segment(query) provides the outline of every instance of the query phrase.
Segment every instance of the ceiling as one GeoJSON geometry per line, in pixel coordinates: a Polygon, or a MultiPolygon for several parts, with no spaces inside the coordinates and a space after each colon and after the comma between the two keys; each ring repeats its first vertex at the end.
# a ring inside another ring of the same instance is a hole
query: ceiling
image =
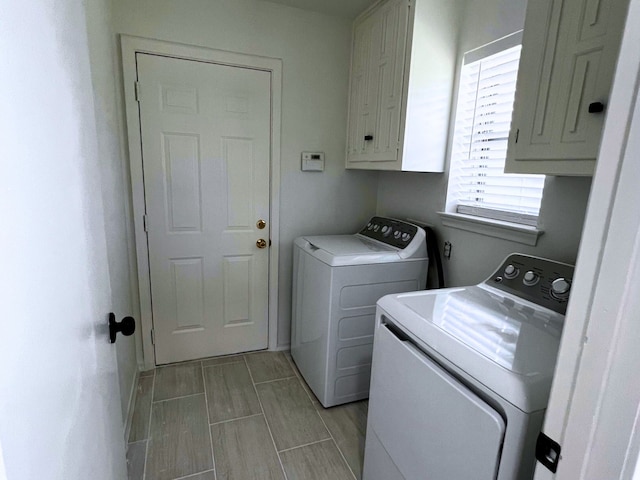
{"type": "Polygon", "coordinates": [[[350,18],[354,18],[368,7],[378,0],[266,0],[272,2],[295,7],[306,10],[314,11],[330,15],[350,18]]]}

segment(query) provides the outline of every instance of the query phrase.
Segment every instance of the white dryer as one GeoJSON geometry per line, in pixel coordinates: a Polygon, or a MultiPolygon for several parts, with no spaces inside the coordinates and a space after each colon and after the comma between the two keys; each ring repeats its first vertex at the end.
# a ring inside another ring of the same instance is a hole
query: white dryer
{"type": "Polygon", "coordinates": [[[311,236],[297,238],[294,242],[291,355],[303,377],[323,406],[327,407],[367,398],[369,389],[376,303],[379,298],[387,294],[411,291],[425,288],[428,264],[424,230],[410,223],[382,217],[374,217],[359,233],[347,235],[311,236]]]}
{"type": "Polygon", "coordinates": [[[532,478],[535,464],[535,448],[548,400],[573,272],[573,266],[524,255],[510,255],[491,277],[477,286],[426,291],[386,296],[378,301],[363,480],[490,480],[522,480],[532,478]]]}

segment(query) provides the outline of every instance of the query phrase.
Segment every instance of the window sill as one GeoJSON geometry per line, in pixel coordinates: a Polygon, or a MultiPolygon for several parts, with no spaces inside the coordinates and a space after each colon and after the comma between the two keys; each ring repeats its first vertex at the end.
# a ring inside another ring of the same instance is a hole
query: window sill
{"type": "Polygon", "coordinates": [[[520,243],[527,245],[534,246],[537,244],[538,237],[545,232],[535,227],[497,220],[456,213],[448,212],[438,212],[443,225],[449,227],[520,243]]]}

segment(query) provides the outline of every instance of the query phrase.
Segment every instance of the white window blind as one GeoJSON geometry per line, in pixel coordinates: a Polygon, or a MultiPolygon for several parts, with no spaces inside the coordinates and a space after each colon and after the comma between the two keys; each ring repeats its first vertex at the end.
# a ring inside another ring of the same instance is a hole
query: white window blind
{"type": "MultiPolygon", "coordinates": [[[[447,202],[455,212],[536,226],[544,185],[544,175],[516,175],[503,173],[510,127],[521,46],[516,45],[479,58],[478,50],[465,55],[465,63],[462,69],[459,88],[447,202]]],[[[490,44],[492,50],[496,50],[496,45],[490,44]]]]}

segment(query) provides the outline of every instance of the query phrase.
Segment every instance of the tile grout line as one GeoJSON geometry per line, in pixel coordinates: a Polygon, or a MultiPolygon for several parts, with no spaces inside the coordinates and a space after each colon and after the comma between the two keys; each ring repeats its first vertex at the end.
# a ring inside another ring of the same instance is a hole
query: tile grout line
{"type": "MultiPolygon", "coordinates": [[[[355,480],[357,480],[357,476],[356,476],[339,446],[334,437],[331,431],[328,427],[322,416],[316,407],[310,393],[304,387],[301,383],[301,386],[307,395],[307,396],[311,402],[314,409],[318,415],[322,423],[329,434],[331,439],[336,447],[347,467],[355,480]]],[[[290,363],[292,368],[294,368],[292,356],[291,358],[286,357],[289,363],[290,363]]],[[[300,383],[305,382],[301,375],[300,376],[296,375],[300,383]]],[[[320,408],[323,408],[321,404],[320,403],[320,408]]]]}
{"type": "Polygon", "coordinates": [[[188,480],[189,478],[193,478],[197,476],[205,473],[214,472],[214,478],[216,474],[215,471],[215,469],[212,469],[208,470],[196,473],[181,477],[178,477],[172,480],[188,480]]]}
{"type": "Polygon", "coordinates": [[[214,452],[213,447],[213,442],[211,429],[209,408],[208,397],[206,387],[207,386],[205,377],[204,372],[203,362],[200,362],[201,369],[201,373],[205,398],[205,403],[207,415],[207,427],[209,435],[210,441],[210,447],[212,458],[213,467],[214,473],[214,480],[217,480],[217,472],[214,452]]]}
{"type": "Polygon", "coordinates": [[[283,473],[284,479],[288,480],[288,478],[278,451],[275,441],[274,437],[265,414],[263,405],[257,390],[256,385],[253,379],[253,375],[252,374],[245,356],[244,357],[244,362],[247,369],[249,373],[253,388],[259,403],[269,434],[271,438],[274,449],[283,473]]]}
{"type": "Polygon", "coordinates": [[[154,367],[154,372],[152,376],[152,381],[151,398],[150,406],[148,427],[146,439],[147,442],[145,450],[145,460],[144,464],[142,480],[146,480],[147,468],[147,463],[149,452],[151,426],[153,405],[153,399],[155,392],[156,374],[156,370],[154,367]]]}
{"type": "Polygon", "coordinates": [[[187,398],[199,395],[207,394],[204,392],[199,392],[197,393],[191,394],[174,397],[171,398],[154,401],[151,402],[153,403],[161,403],[175,400],[187,398]]]}
{"type": "Polygon", "coordinates": [[[211,365],[204,365],[204,361],[202,367],[205,368],[212,368],[230,365],[239,363],[243,363],[242,359],[238,361],[230,362],[217,364],[211,365]]]}
{"type": "Polygon", "coordinates": [[[254,414],[235,418],[226,420],[224,420],[208,424],[211,426],[223,424],[228,423],[239,420],[241,420],[254,417],[263,415],[263,413],[257,413],[259,414],[254,414]]]}
{"type": "Polygon", "coordinates": [[[288,380],[293,378],[297,378],[297,376],[295,374],[287,377],[278,378],[264,381],[258,382],[254,382],[254,385],[258,385],[271,383],[284,380],[288,380]]]}
{"type": "Polygon", "coordinates": [[[325,438],[321,440],[319,440],[305,444],[303,444],[288,448],[278,451],[278,453],[283,453],[291,451],[296,449],[305,447],[317,444],[324,442],[331,442],[333,438],[325,438]]]}

